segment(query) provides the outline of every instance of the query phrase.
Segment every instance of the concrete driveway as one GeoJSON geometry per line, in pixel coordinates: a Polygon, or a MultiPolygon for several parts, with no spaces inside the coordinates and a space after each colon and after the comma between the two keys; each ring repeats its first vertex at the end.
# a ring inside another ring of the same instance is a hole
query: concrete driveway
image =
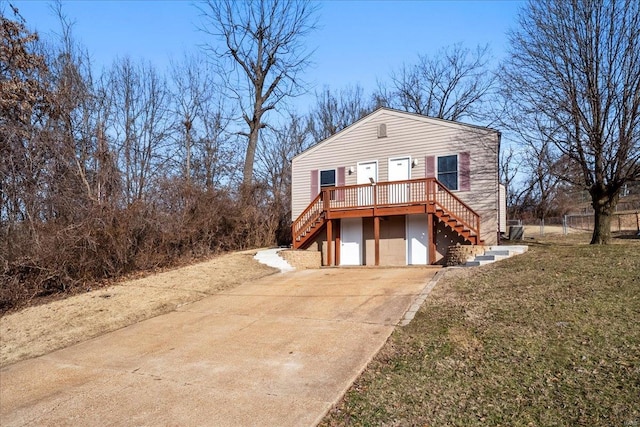
{"type": "Polygon", "coordinates": [[[438,270],[431,268],[344,268],[313,270],[273,275],[185,306],[180,309],[44,356],[14,364],[0,370],[0,426],[41,425],[60,426],[64,425],[233,426],[314,426],[342,395],[384,343],[413,301],[438,270]]]}

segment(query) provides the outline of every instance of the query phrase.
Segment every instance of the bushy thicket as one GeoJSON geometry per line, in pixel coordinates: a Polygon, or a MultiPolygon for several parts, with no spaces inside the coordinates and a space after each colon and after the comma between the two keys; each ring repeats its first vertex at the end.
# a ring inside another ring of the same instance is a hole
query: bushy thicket
{"type": "MultiPolygon", "coordinates": [[[[206,191],[184,183],[166,182],[160,199],[148,202],[137,202],[121,208],[96,204],[88,207],[76,207],[77,220],[72,222],[60,220],[29,224],[25,222],[11,228],[3,227],[0,251],[4,255],[0,283],[0,313],[25,305],[35,299],[61,292],[72,293],[89,289],[96,283],[135,272],[167,267],[221,252],[273,244],[276,233],[287,234],[288,229],[278,230],[279,220],[267,204],[244,204],[225,191],[206,191]]],[[[255,201],[266,195],[257,187],[254,192],[255,201]]]]}

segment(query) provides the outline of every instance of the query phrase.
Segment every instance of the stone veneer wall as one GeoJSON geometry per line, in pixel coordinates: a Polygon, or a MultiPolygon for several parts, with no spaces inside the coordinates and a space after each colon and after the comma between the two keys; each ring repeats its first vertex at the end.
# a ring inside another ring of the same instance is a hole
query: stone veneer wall
{"type": "Polygon", "coordinates": [[[283,250],[278,252],[279,255],[291,265],[298,270],[307,269],[316,269],[321,267],[322,259],[321,252],[316,250],[283,250]]]}
{"type": "Polygon", "coordinates": [[[453,246],[449,246],[445,258],[445,266],[453,266],[466,264],[468,258],[473,256],[480,255],[484,254],[485,250],[485,246],[473,245],[457,245],[453,246]]]}

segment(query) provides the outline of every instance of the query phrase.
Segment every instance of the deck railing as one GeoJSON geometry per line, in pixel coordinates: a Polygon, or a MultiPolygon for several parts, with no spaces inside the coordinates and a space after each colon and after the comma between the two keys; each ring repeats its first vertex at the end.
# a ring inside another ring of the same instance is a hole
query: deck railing
{"type": "Polygon", "coordinates": [[[322,193],[329,194],[329,210],[337,210],[352,209],[426,203],[430,200],[427,189],[429,180],[425,179],[414,179],[405,181],[385,182],[337,187],[324,188],[322,193]]]}
{"type": "Polygon", "coordinates": [[[333,211],[383,208],[397,206],[432,205],[434,214],[439,210],[457,220],[473,233],[479,237],[480,223],[480,216],[441,183],[434,178],[424,178],[411,180],[384,182],[336,187],[324,187],[318,195],[294,222],[292,228],[294,241],[325,213],[328,215],[333,211]]]}
{"type": "Polygon", "coordinates": [[[463,202],[440,182],[432,178],[432,180],[434,187],[434,198],[436,209],[441,209],[449,215],[456,219],[463,224],[479,238],[480,238],[480,217],[476,212],[463,202]]]}

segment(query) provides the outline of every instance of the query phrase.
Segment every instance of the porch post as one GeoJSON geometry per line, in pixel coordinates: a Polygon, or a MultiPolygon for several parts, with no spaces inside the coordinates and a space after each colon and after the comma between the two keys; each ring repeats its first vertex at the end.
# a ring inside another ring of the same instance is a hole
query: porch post
{"type": "Polygon", "coordinates": [[[333,265],[332,243],[332,228],[333,220],[329,219],[327,223],[327,265],[329,266],[333,265]]]}
{"type": "Polygon", "coordinates": [[[428,232],[428,263],[431,265],[435,264],[436,256],[435,257],[436,247],[435,239],[436,235],[435,231],[436,225],[434,219],[434,214],[429,212],[428,217],[428,226],[427,224],[428,232]]]}
{"type": "Polygon", "coordinates": [[[376,216],[374,218],[374,239],[375,245],[374,243],[375,250],[374,248],[375,258],[375,266],[379,266],[380,260],[379,239],[380,241],[380,217],[376,216]]]}

